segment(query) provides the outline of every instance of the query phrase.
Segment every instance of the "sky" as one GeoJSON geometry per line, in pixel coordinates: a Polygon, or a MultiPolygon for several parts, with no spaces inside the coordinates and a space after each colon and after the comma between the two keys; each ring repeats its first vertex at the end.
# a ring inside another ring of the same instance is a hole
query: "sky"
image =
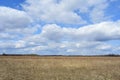
{"type": "Polygon", "coordinates": [[[120,54],[120,4],[120,0],[0,0],[0,53],[17,54],[29,54],[52,55],[95,55],[114,54],[120,54]]]}

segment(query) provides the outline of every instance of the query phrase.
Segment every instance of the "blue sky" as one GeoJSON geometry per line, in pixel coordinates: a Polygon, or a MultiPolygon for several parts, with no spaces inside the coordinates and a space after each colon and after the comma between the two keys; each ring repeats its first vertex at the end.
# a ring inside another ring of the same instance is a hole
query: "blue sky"
{"type": "Polygon", "coordinates": [[[27,53],[27,54],[31,53],[35,53],[43,55],[45,54],[52,55],[84,55],[90,55],[109,54],[113,53],[118,54],[120,53],[120,13],[119,15],[120,9],[120,0],[67,0],[60,0],[58,3],[58,0],[0,0],[0,53],[20,53],[22,54],[27,53]]]}
{"type": "Polygon", "coordinates": [[[25,2],[25,0],[0,0],[0,6],[4,6],[13,8],[18,9],[22,10],[20,9],[22,9],[21,4],[25,2]]]}

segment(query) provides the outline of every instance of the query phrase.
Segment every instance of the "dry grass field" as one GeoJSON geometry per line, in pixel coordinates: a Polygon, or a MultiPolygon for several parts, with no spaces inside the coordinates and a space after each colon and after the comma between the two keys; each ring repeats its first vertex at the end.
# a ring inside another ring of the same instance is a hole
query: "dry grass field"
{"type": "Polygon", "coordinates": [[[30,56],[0,56],[0,80],[120,80],[120,57],[52,57],[48,57],[30,56]]]}

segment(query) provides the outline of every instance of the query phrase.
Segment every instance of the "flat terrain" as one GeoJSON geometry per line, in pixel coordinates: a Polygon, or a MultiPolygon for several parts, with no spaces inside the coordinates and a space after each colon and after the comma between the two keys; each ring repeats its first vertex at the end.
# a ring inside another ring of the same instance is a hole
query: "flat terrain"
{"type": "Polygon", "coordinates": [[[120,80],[120,57],[61,57],[63,56],[57,57],[53,56],[49,57],[50,56],[45,57],[35,56],[0,56],[0,80],[120,80]]]}

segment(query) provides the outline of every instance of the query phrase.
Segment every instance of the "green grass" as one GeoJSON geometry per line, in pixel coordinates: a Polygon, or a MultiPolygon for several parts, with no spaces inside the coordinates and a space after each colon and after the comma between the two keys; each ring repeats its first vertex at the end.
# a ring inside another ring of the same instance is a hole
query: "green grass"
{"type": "Polygon", "coordinates": [[[4,57],[0,57],[0,80],[120,80],[120,57],[43,57],[21,56],[6,56],[4,57]]]}

